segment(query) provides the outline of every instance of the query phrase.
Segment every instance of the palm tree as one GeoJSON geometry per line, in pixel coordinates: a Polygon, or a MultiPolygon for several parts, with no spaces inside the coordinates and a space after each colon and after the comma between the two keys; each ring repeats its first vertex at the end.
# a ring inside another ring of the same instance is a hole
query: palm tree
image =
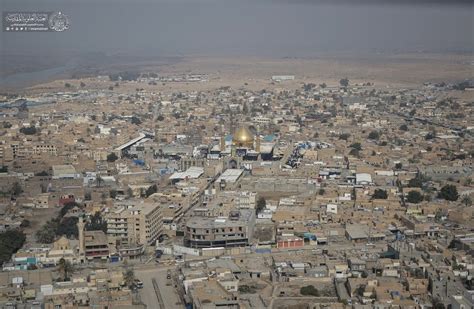
{"type": "Polygon", "coordinates": [[[126,286],[131,287],[133,285],[134,281],[135,278],[133,269],[127,269],[124,275],[124,279],[126,286]]]}
{"type": "Polygon", "coordinates": [[[69,275],[72,271],[73,273],[73,267],[71,263],[63,258],[62,257],[59,261],[58,265],[59,271],[62,275],[62,277],[64,281],[68,281],[69,279],[69,275]]]}
{"type": "Polygon", "coordinates": [[[99,175],[97,175],[96,178],[97,187],[101,187],[103,180],[103,178],[99,175]]]}
{"type": "Polygon", "coordinates": [[[461,204],[462,202],[465,206],[469,206],[472,205],[472,201],[470,197],[466,195],[466,196],[463,197],[461,201],[461,204]]]}

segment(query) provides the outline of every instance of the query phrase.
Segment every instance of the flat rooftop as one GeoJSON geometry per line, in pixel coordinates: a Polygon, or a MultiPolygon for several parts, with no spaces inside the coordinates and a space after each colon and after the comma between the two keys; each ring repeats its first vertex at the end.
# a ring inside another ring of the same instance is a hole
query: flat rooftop
{"type": "Polygon", "coordinates": [[[243,173],[243,170],[239,169],[226,169],[217,180],[217,183],[221,182],[223,180],[226,182],[231,183],[235,182],[240,178],[243,173]]]}
{"type": "Polygon", "coordinates": [[[76,170],[75,170],[74,166],[70,165],[53,165],[52,168],[53,172],[53,176],[57,176],[69,174],[76,174],[76,170]]]}

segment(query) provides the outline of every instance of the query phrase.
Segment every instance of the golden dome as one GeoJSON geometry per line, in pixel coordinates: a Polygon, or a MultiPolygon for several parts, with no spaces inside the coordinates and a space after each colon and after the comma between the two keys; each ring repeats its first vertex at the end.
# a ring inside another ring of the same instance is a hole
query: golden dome
{"type": "Polygon", "coordinates": [[[245,127],[241,127],[234,133],[233,138],[233,142],[239,144],[244,144],[253,143],[254,138],[252,133],[246,128],[245,127]]]}

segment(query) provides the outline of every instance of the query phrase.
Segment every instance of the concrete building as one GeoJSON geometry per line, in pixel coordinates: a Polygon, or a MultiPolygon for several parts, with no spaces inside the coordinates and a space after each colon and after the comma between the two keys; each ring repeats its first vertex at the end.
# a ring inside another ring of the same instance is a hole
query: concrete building
{"type": "Polygon", "coordinates": [[[100,259],[106,259],[110,256],[110,252],[106,234],[102,231],[84,231],[84,244],[83,242],[84,250],[84,255],[87,260],[100,259]]]}
{"type": "Polygon", "coordinates": [[[253,238],[253,233],[255,222],[255,211],[251,209],[242,209],[230,213],[229,217],[219,217],[215,218],[205,217],[193,217],[186,222],[185,239],[185,245],[194,248],[229,247],[246,246],[250,244],[253,238]]]}
{"type": "Polygon", "coordinates": [[[119,247],[125,247],[129,246],[142,245],[146,246],[154,243],[162,233],[162,207],[157,203],[141,203],[143,204],[124,206],[119,206],[114,208],[106,215],[107,225],[107,235],[114,237],[119,247]]]}
{"type": "Polygon", "coordinates": [[[80,177],[80,174],[77,173],[75,168],[71,165],[53,165],[52,167],[53,175],[52,179],[76,179],[80,177]]]}

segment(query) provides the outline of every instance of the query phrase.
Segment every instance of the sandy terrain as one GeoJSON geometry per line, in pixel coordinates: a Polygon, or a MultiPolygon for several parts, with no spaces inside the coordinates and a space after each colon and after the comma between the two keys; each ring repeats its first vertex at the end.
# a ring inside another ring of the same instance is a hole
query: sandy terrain
{"type": "MultiPolygon", "coordinates": [[[[343,56],[325,56],[310,59],[294,58],[265,59],[259,58],[222,58],[208,57],[184,58],[181,62],[168,65],[159,65],[155,66],[151,63],[138,65],[136,69],[146,72],[156,72],[161,75],[196,73],[208,74],[210,78],[209,82],[169,83],[150,86],[145,83],[138,84],[132,82],[122,86],[134,89],[138,87],[163,92],[214,89],[221,86],[231,86],[235,88],[243,86],[252,89],[258,89],[278,87],[293,88],[300,88],[303,83],[320,83],[324,82],[330,86],[337,85],[340,79],[346,77],[353,83],[371,82],[378,86],[415,86],[427,81],[455,81],[474,78],[474,56],[464,55],[412,54],[407,55],[343,56]],[[270,79],[272,75],[294,75],[296,80],[273,84],[270,79]]],[[[64,90],[64,83],[68,82],[78,87],[80,80],[59,80],[29,88],[28,92],[64,90]]],[[[115,83],[107,81],[98,81],[94,78],[83,79],[88,88],[105,88],[115,83]]]]}

